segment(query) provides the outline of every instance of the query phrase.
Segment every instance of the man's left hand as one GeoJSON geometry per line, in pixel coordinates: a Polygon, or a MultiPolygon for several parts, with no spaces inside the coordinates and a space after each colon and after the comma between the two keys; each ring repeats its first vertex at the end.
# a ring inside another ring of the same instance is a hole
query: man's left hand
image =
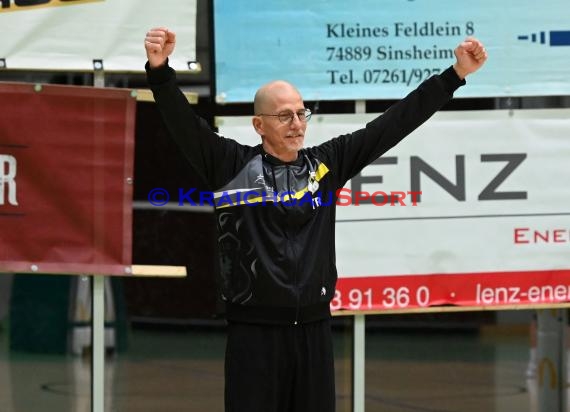
{"type": "Polygon", "coordinates": [[[454,51],[457,61],[453,66],[456,72],[461,79],[463,79],[468,75],[478,70],[485,62],[488,56],[485,47],[480,41],[473,37],[467,37],[454,51]]]}

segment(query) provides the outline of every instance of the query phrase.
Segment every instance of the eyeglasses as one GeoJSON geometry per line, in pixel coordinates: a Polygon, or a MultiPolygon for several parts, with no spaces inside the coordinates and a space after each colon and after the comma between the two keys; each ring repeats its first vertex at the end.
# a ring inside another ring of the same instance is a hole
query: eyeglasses
{"type": "Polygon", "coordinates": [[[312,114],[311,110],[307,108],[295,112],[288,110],[282,111],[277,114],[259,114],[256,116],[264,116],[277,117],[281,123],[286,124],[290,124],[293,122],[295,114],[296,114],[300,122],[307,122],[311,119],[312,114]]]}

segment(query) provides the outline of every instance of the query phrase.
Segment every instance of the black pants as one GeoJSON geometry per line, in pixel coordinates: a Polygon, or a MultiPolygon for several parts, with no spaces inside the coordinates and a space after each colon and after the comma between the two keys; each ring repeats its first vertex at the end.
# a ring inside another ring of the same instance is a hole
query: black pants
{"type": "Polygon", "coordinates": [[[301,325],[265,325],[230,322],[228,326],[228,335],[225,366],[225,412],[335,412],[334,362],[330,319],[301,325]]]}

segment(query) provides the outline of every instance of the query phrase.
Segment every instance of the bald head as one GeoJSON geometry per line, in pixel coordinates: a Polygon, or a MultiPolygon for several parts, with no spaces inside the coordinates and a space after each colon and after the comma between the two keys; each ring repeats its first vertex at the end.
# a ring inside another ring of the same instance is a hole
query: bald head
{"type": "Polygon", "coordinates": [[[298,90],[291,84],[282,80],[277,80],[268,83],[259,88],[255,95],[254,102],[254,114],[259,114],[274,110],[277,101],[288,98],[301,99],[301,96],[298,90]]]}
{"type": "Polygon", "coordinates": [[[255,114],[252,118],[252,124],[257,133],[261,136],[263,148],[266,152],[286,162],[290,162],[296,159],[298,155],[298,151],[302,149],[307,125],[305,117],[303,116],[305,108],[301,95],[295,87],[286,81],[278,80],[265,84],[257,91],[254,101],[255,114]]]}

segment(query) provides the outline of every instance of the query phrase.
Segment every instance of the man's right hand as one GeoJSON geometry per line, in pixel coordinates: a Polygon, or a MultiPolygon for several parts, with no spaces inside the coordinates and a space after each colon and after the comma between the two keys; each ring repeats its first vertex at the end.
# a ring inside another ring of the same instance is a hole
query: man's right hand
{"type": "Polygon", "coordinates": [[[147,32],[145,39],[145,47],[148,60],[151,68],[156,68],[164,65],[167,59],[174,49],[176,40],[176,36],[175,33],[163,27],[154,28],[147,32]]]}

